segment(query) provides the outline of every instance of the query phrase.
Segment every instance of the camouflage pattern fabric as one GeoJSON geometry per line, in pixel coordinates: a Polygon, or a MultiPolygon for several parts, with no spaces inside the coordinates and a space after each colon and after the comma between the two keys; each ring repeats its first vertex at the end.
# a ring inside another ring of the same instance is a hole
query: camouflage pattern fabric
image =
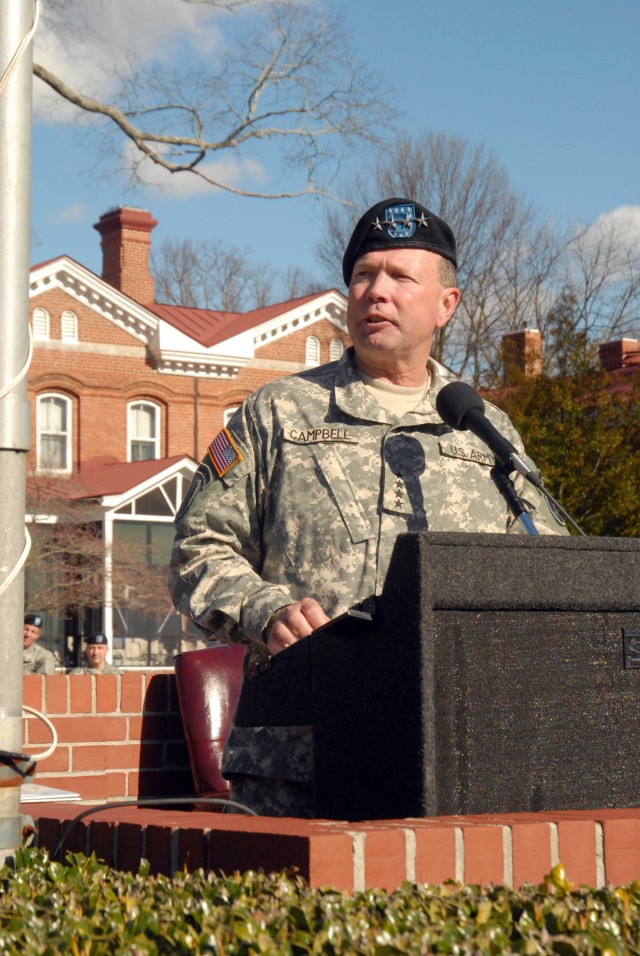
{"type": "MultiPolygon", "coordinates": [[[[269,383],[248,398],[232,419],[228,430],[240,457],[220,478],[209,454],[205,457],[176,517],[176,534],[171,560],[170,587],[176,608],[188,615],[207,636],[227,641],[259,641],[270,616],[279,608],[309,595],[316,598],[331,618],[372,594],[380,594],[397,534],[419,530],[522,533],[521,526],[511,515],[488,474],[495,460],[484,444],[468,432],[456,432],[443,424],[434,407],[437,393],[449,379],[444,369],[430,359],[431,387],[417,407],[397,421],[368,394],[352,362],[351,349],[339,361],[269,383]]],[[[551,513],[543,497],[518,475],[514,481],[541,534],[567,534],[567,530],[551,513]]],[[[526,459],[521,441],[506,415],[487,402],[487,416],[526,459]]]]}
{"type": "MultiPolygon", "coordinates": [[[[294,783],[284,780],[247,776],[231,776],[229,798],[262,815],[282,817],[309,818],[314,817],[313,792],[312,787],[294,783]]],[[[241,809],[230,806],[225,808],[224,813],[242,813],[241,809]]]]}
{"type": "Polygon", "coordinates": [[[28,674],[52,674],[56,672],[56,660],[52,653],[35,643],[23,650],[23,673],[28,674]]]}
{"type": "Polygon", "coordinates": [[[313,777],[312,768],[312,727],[306,726],[284,727],[280,726],[247,728],[233,726],[229,735],[224,751],[222,769],[225,776],[232,773],[249,775],[256,774],[258,767],[260,776],[284,780],[288,782],[311,785],[313,777]]]}
{"type": "MultiPolygon", "coordinates": [[[[381,593],[396,538],[400,533],[424,530],[523,533],[489,477],[495,459],[483,443],[468,432],[454,431],[443,423],[435,409],[437,393],[452,378],[441,365],[429,359],[430,387],[418,405],[397,420],[368,393],[354,365],[352,348],[339,361],[271,382],[249,397],[210,447],[177,514],[169,584],[174,602],[209,637],[225,641],[260,642],[267,622],[279,608],[308,596],[315,597],[331,619],[369,596],[381,593]]],[[[567,528],[553,516],[543,496],[518,475],[513,481],[541,534],[568,534],[567,528]]],[[[234,728],[234,757],[227,749],[222,769],[227,775],[248,773],[245,750],[252,748],[252,728],[234,728]]],[[[504,413],[486,402],[486,415],[527,461],[521,439],[504,413]]],[[[268,758],[281,765],[299,729],[289,728],[293,738],[280,740],[281,753],[268,758]]],[[[258,757],[253,775],[268,776],[258,757]]]]}

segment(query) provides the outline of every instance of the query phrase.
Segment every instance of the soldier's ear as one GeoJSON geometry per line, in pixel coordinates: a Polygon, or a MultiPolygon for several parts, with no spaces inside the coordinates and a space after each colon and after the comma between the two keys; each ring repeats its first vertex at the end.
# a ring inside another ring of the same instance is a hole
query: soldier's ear
{"type": "Polygon", "coordinates": [[[441,328],[447,323],[454,313],[460,298],[460,290],[455,287],[450,287],[443,290],[440,305],[436,327],[441,328]]]}

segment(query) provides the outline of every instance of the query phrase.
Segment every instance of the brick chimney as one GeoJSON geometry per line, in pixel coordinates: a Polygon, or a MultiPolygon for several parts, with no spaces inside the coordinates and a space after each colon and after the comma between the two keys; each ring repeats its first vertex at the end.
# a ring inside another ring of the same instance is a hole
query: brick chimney
{"type": "Polygon", "coordinates": [[[525,377],[530,378],[540,375],[542,368],[542,337],[540,331],[536,329],[526,329],[516,332],[505,334],[502,339],[503,361],[503,371],[505,384],[511,384],[516,372],[525,377]]]}
{"type": "Polygon", "coordinates": [[[599,344],[599,357],[602,368],[606,371],[611,371],[637,365],[640,365],[640,351],[637,339],[625,338],[599,344]]]}
{"type": "Polygon", "coordinates": [[[150,233],[157,224],[149,212],[141,209],[128,207],[119,207],[102,215],[94,227],[100,233],[103,256],[102,278],[116,288],[142,304],[151,304],[154,300],[153,280],[149,269],[150,233]]]}

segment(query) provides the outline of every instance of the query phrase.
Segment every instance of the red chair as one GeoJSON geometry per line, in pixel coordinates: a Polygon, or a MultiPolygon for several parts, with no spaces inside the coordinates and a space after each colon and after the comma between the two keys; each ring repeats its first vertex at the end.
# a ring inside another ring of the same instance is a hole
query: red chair
{"type": "Polygon", "coordinates": [[[184,652],[174,658],[177,689],[185,736],[188,748],[195,791],[199,797],[228,798],[229,784],[221,774],[221,763],[224,746],[230,731],[243,680],[243,660],[245,649],[242,644],[225,644],[184,652]]]}

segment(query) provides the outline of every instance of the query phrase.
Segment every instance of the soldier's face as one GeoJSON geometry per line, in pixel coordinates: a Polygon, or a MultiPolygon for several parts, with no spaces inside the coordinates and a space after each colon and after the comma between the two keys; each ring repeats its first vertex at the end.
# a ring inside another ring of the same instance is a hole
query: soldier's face
{"type": "Polygon", "coordinates": [[[101,669],[105,666],[108,647],[106,644],[99,645],[97,644],[91,644],[86,646],[85,652],[89,667],[97,669],[101,669]]]}
{"type": "Polygon", "coordinates": [[[445,325],[455,310],[459,297],[459,290],[442,286],[439,276],[439,256],[425,249],[400,248],[366,253],[356,261],[349,289],[347,312],[347,326],[354,345],[359,366],[367,373],[369,367],[381,369],[399,359],[424,368],[429,355],[435,330],[445,325]]]}
{"type": "Polygon", "coordinates": [[[30,624],[24,624],[23,639],[23,644],[24,648],[27,648],[37,641],[41,633],[41,629],[34,625],[30,624]]]}

